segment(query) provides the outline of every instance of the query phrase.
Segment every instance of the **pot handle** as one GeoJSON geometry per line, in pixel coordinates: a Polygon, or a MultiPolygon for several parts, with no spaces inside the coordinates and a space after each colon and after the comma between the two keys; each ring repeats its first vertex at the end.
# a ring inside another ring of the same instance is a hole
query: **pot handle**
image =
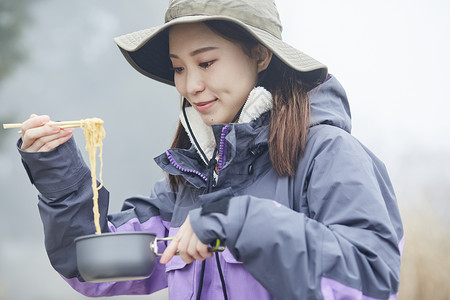
{"type": "MultiPolygon", "coordinates": [[[[158,256],[162,256],[162,253],[157,252],[159,251],[157,244],[160,241],[169,241],[173,240],[174,237],[166,237],[164,238],[155,238],[150,244],[150,249],[158,256]]],[[[220,244],[220,240],[218,238],[216,241],[216,245],[213,247],[209,247],[208,250],[210,252],[222,252],[225,250],[225,246],[221,246],[220,244]]],[[[175,255],[179,255],[179,254],[178,250],[175,254],[175,255]]]]}

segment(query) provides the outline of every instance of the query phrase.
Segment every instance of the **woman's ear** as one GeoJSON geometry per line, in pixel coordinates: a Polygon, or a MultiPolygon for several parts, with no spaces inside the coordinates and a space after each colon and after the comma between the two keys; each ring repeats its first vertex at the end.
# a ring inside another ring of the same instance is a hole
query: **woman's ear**
{"type": "Polygon", "coordinates": [[[254,56],[257,60],[257,63],[258,73],[263,71],[266,70],[270,62],[272,57],[272,53],[269,49],[264,46],[260,44],[254,48],[254,56]]]}

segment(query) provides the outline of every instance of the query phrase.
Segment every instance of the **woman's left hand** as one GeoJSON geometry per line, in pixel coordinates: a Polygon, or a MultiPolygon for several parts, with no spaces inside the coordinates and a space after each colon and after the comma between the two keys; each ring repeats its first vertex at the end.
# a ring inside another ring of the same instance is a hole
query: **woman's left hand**
{"type": "Polygon", "coordinates": [[[189,215],[177,233],[174,238],[165,250],[163,254],[160,259],[161,264],[165,264],[170,261],[175,254],[178,249],[181,259],[187,264],[191,263],[195,260],[203,261],[207,258],[212,257],[212,253],[208,251],[208,245],[203,244],[198,238],[191,227],[190,220],[189,215]]]}

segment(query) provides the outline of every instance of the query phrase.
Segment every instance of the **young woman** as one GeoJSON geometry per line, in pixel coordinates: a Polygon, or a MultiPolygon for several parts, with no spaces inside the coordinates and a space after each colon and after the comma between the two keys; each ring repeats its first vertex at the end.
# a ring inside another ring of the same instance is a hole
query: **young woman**
{"type": "Polygon", "coordinates": [[[350,134],[350,112],[345,92],[336,79],[328,74],[325,66],[281,41],[281,26],[274,3],[270,0],[205,1],[171,0],[164,25],[116,38],[116,42],[131,65],[148,77],[175,86],[184,100],[179,126],[171,148],[154,160],[169,175],[155,184],[151,196],[126,199],[121,213],[107,215],[108,193],[104,187],[99,192],[102,231],[150,231],[160,236],[174,236],[150,277],[144,280],[107,283],[85,283],[77,270],[73,238],[95,232],[90,220],[92,213],[90,173],[77,149],[70,130],[41,125],[49,121],[49,116],[33,116],[24,123],[19,147],[27,171],[40,193],[40,209],[46,236],[46,247],[53,266],[75,289],[88,296],[151,293],[168,286],[170,299],[395,299],[398,289],[403,230],[393,190],[383,164],[350,134]],[[214,256],[206,248],[219,238],[227,250],[214,256]]]}

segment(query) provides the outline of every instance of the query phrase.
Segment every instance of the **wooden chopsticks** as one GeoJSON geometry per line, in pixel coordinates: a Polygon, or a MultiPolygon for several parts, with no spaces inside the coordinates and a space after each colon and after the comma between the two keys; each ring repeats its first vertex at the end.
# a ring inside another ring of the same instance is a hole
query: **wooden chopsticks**
{"type": "MultiPolygon", "coordinates": [[[[54,126],[58,126],[61,128],[68,128],[81,127],[81,121],[70,121],[56,122],[52,121],[47,123],[46,123],[43,125],[54,126]]],[[[3,124],[3,128],[5,129],[20,128],[22,127],[22,123],[11,123],[9,124],[3,124]]]]}

